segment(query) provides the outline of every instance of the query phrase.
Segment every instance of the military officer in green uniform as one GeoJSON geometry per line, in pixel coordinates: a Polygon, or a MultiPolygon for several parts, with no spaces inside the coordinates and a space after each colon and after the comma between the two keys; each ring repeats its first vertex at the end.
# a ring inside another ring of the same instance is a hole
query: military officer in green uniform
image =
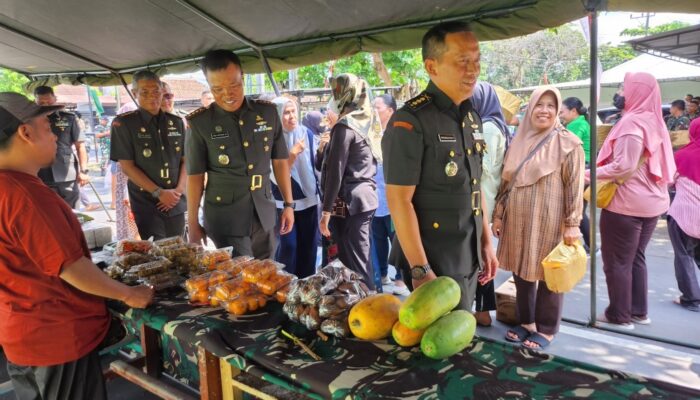
{"type": "Polygon", "coordinates": [[[128,189],[131,206],[139,233],[142,239],[160,239],[184,234],[186,204],[185,195],[186,177],[184,163],[185,130],[182,119],[176,115],[161,111],[162,85],[158,75],[149,71],[140,71],[133,75],[132,90],[140,107],[136,110],[122,114],[115,118],[112,124],[111,141],[111,160],[119,162],[128,179],[128,189]]]}
{"type": "Polygon", "coordinates": [[[382,142],[387,198],[397,235],[392,252],[395,265],[404,268],[406,283],[414,288],[439,276],[450,276],[460,284],[462,291],[460,308],[470,310],[475,295],[477,280],[485,284],[495,276],[497,261],[490,237],[487,214],[480,188],[482,155],[486,150],[480,119],[469,100],[480,71],[478,41],[467,24],[460,22],[446,22],[432,28],[423,36],[422,53],[425,67],[431,80],[425,91],[405,104],[389,122],[382,142]]]}
{"type": "MultiPolygon", "coordinates": [[[[72,113],[60,110],[48,115],[52,131],[57,137],[57,151],[55,160],[51,166],[40,170],[38,177],[68,203],[71,208],[76,208],[77,202],[80,197],[79,185],[82,186],[88,183],[89,179],[87,167],[87,153],[82,133],[79,128],[77,116],[72,113]],[[78,156],[73,152],[74,147],[78,156]]],[[[35,89],[34,94],[36,103],[41,106],[52,106],[56,104],[57,100],[52,88],[47,86],[40,86],[35,89]]]]}
{"type": "Polygon", "coordinates": [[[253,256],[257,258],[269,258],[273,256],[275,247],[274,229],[277,215],[275,202],[271,192],[270,179],[271,165],[284,200],[284,209],[280,217],[281,235],[291,232],[294,220],[288,153],[280,121],[274,104],[245,98],[243,91],[243,74],[240,61],[233,52],[222,50],[213,50],[206,54],[201,64],[215,100],[211,105],[199,109],[187,116],[190,131],[186,143],[188,184],[188,224],[190,241],[194,243],[206,242],[206,234],[212,239],[217,247],[233,246],[235,254],[253,256]],[[204,195],[204,228],[197,219],[202,195],[204,195]],[[206,191],[204,187],[206,173],[206,191]]]}

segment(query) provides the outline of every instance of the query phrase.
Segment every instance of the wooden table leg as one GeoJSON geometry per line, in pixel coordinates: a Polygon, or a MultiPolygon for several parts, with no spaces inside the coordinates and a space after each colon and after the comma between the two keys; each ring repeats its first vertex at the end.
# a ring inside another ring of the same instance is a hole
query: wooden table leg
{"type": "Polygon", "coordinates": [[[201,346],[197,348],[198,367],[200,378],[200,394],[202,400],[222,400],[222,381],[219,363],[219,358],[215,356],[202,347],[201,346]]]}
{"type": "Polygon", "coordinates": [[[146,374],[152,377],[159,378],[161,374],[162,362],[162,351],[160,347],[159,338],[160,333],[156,330],[147,326],[146,324],[142,324],[141,329],[141,343],[145,358],[145,370],[146,374]]]}
{"type": "Polygon", "coordinates": [[[237,368],[234,368],[227,360],[221,359],[219,361],[220,365],[221,377],[222,400],[238,400],[243,398],[243,391],[239,388],[234,386],[233,379],[242,372],[237,368]]]}

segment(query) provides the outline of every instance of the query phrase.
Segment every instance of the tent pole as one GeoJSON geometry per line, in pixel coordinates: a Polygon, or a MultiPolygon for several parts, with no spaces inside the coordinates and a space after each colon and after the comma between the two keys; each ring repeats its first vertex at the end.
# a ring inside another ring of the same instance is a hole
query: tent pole
{"type": "Polygon", "coordinates": [[[127,93],[130,97],[134,103],[134,104],[138,105],[138,104],[133,94],[129,88],[128,85],[123,76],[121,73],[116,73],[115,75],[118,77],[121,82],[127,93]]]}
{"type": "Polygon", "coordinates": [[[591,297],[590,304],[590,319],[589,324],[594,325],[597,318],[597,259],[596,255],[597,243],[597,235],[598,227],[597,218],[596,173],[597,139],[597,120],[598,86],[600,77],[598,75],[598,16],[595,2],[591,2],[593,7],[589,9],[590,33],[590,73],[591,77],[590,94],[589,120],[592,137],[589,142],[589,146],[591,158],[590,169],[590,181],[591,193],[589,205],[590,217],[590,245],[589,252],[591,253],[590,264],[591,269],[590,274],[591,286],[590,293],[591,297]]]}
{"type": "Polygon", "coordinates": [[[280,96],[281,93],[272,73],[272,71],[268,61],[262,50],[258,50],[258,54],[261,62],[268,78],[271,84],[276,95],[280,96]]]}

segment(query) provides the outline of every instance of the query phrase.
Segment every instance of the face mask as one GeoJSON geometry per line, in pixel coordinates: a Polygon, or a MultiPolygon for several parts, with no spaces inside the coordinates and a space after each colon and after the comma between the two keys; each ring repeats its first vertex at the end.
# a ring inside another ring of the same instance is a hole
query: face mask
{"type": "Polygon", "coordinates": [[[620,95],[616,93],[613,97],[613,103],[614,107],[620,110],[623,110],[625,105],[625,97],[620,95]]]}

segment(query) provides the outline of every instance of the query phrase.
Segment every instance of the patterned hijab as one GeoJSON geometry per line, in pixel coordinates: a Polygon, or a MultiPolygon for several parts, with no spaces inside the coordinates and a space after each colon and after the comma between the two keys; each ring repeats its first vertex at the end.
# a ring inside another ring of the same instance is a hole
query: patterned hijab
{"type": "Polygon", "coordinates": [[[342,74],[331,79],[331,86],[334,101],[340,111],[339,119],[337,123],[343,124],[356,131],[363,137],[370,147],[373,155],[378,163],[382,162],[381,140],[382,136],[382,131],[379,118],[370,101],[368,84],[363,80],[352,74],[342,74]]]}

